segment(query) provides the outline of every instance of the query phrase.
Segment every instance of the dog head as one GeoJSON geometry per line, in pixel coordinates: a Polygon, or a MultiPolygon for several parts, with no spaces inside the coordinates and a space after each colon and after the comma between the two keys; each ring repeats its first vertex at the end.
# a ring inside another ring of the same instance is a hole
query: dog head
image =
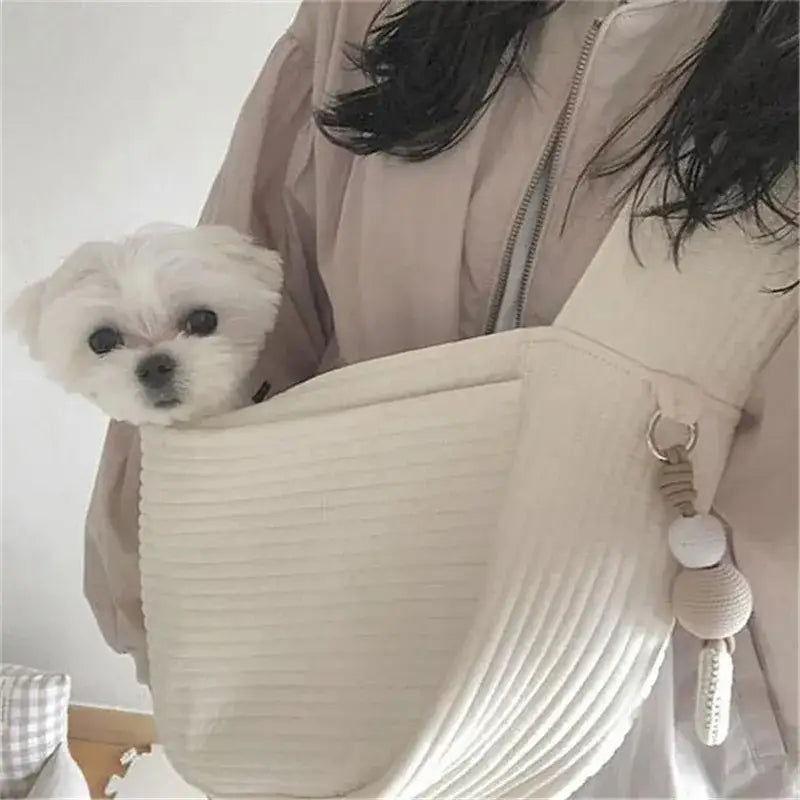
{"type": "Polygon", "coordinates": [[[255,245],[250,240],[224,225],[187,228],[161,226],[148,228],[120,242],[94,242],[79,247],[53,275],[27,288],[9,309],[8,320],[27,345],[33,358],[43,363],[50,376],[68,390],[85,395],[111,417],[138,425],[184,423],[241,406],[244,386],[276,318],[283,276],[278,254],[255,245]]]}

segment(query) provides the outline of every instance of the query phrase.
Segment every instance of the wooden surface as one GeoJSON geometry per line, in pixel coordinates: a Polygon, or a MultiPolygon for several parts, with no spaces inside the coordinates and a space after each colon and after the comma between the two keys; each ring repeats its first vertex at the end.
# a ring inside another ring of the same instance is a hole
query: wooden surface
{"type": "Polygon", "coordinates": [[[122,775],[125,769],[120,762],[121,755],[132,747],[145,752],[156,739],[153,716],[111,709],[80,706],[72,706],[69,710],[69,747],[73,757],[83,771],[90,789],[92,798],[105,798],[105,787],[112,774],[122,775]]]}
{"type": "Polygon", "coordinates": [[[125,746],[80,740],[70,738],[69,745],[71,754],[82,770],[89,786],[92,798],[105,798],[105,787],[110,776],[114,774],[123,774],[124,769],[120,763],[120,756],[129,748],[125,746]]]}
{"type": "Polygon", "coordinates": [[[154,721],[152,715],[106,708],[74,705],[69,707],[69,727],[70,737],[86,741],[129,746],[148,746],[157,741],[154,721]]]}

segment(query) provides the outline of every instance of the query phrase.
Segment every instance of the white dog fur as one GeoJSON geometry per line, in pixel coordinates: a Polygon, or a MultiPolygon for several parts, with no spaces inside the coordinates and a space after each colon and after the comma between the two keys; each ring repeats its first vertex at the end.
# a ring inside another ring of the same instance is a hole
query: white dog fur
{"type": "Polygon", "coordinates": [[[53,275],[27,288],[10,308],[7,319],[51,377],[69,391],[80,393],[93,401],[110,417],[137,425],[185,423],[248,404],[245,388],[268,333],[273,329],[280,300],[282,273],[279,255],[257,245],[231,228],[220,226],[189,228],[162,225],[149,227],[120,242],[97,242],[81,245],[53,275]],[[168,388],[155,390],[142,384],[142,360],[154,355],[170,359],[168,388]],[[217,328],[207,335],[191,335],[186,317],[195,310],[214,311],[217,328]],[[89,339],[100,328],[110,328],[119,333],[120,344],[100,356],[90,348],[89,339]]]}

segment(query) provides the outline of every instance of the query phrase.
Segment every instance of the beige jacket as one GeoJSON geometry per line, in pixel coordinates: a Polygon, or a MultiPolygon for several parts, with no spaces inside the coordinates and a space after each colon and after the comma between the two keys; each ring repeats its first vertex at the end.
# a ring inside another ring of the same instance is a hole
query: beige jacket
{"type": "MultiPolygon", "coordinates": [[[[521,74],[510,78],[469,136],[451,151],[418,165],[383,156],[358,158],[329,144],[315,128],[310,112],[333,92],[358,83],[359,74],[344,67],[343,44],[361,40],[377,2],[305,2],[290,30],[276,46],[243,109],[227,156],[202,218],[250,230],[283,253],[287,269],[286,292],[277,328],[267,343],[253,386],[269,379],[275,392],[336,366],[492,331],[502,285],[513,286],[524,325],[545,325],[552,321],[589,263],[612,222],[610,203],[623,177],[596,180],[577,189],[563,233],[560,225],[577,175],[616,123],[640,101],[659,75],[710,29],[720,6],[694,0],[635,0],[631,2],[569,2],[546,20],[543,33],[525,60],[535,84],[521,74]],[[562,112],[567,115],[529,283],[506,281],[523,200],[562,112]],[[583,70],[578,68],[582,54],[589,57],[583,70]]],[[[716,510],[732,526],[735,555],[754,588],[756,603],[754,634],[786,729],[797,726],[797,330],[796,325],[767,366],[754,392],[716,501],[716,510]]],[[[110,646],[136,657],[141,680],[147,679],[137,548],[138,441],[134,429],[115,423],[110,428],[87,521],[85,591],[110,646]]],[[[630,135],[635,137],[666,108],[664,99],[630,135]]]]}

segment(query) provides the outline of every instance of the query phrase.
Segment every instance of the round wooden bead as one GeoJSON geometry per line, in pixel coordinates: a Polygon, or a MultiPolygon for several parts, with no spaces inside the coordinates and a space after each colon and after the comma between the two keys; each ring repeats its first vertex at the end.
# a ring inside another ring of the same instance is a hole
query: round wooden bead
{"type": "Polygon", "coordinates": [[[670,550],[678,562],[686,567],[695,569],[713,566],[723,558],[726,548],[726,534],[722,523],[714,516],[703,514],[688,517],[680,517],[671,524],[668,531],[668,542],[670,550]]]}
{"type": "Polygon", "coordinates": [[[733,636],[745,627],[752,612],[753,603],[751,590],[745,578],[733,565],[726,563],[706,569],[681,571],[674,582],[672,594],[673,613],[682,627],[690,633],[704,640],[721,639],[733,636]]]}

